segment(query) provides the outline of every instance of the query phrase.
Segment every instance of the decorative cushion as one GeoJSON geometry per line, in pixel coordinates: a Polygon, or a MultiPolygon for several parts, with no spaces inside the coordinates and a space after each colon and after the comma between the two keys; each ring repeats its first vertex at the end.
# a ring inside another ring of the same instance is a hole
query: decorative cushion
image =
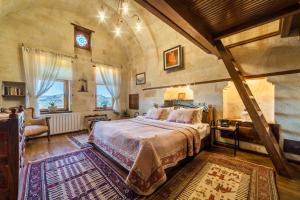
{"type": "Polygon", "coordinates": [[[40,125],[47,126],[47,122],[45,118],[41,118],[37,119],[32,119],[29,121],[30,125],[40,125]]]}
{"type": "Polygon", "coordinates": [[[160,118],[160,120],[166,120],[167,119],[170,112],[174,110],[174,107],[170,107],[166,108],[162,108],[162,112],[160,118]]]}
{"type": "Polygon", "coordinates": [[[38,125],[32,125],[28,126],[25,126],[25,128],[24,133],[25,137],[37,135],[44,133],[48,131],[48,126],[38,125]]]}
{"type": "Polygon", "coordinates": [[[203,114],[204,107],[199,107],[201,108],[192,109],[195,111],[194,114],[193,120],[193,124],[200,123],[202,122],[203,114]]]}
{"type": "Polygon", "coordinates": [[[179,112],[180,110],[179,114],[180,113],[178,117],[176,118],[176,122],[181,123],[190,123],[190,125],[193,121],[195,111],[196,113],[195,109],[180,109],[179,112]]]}

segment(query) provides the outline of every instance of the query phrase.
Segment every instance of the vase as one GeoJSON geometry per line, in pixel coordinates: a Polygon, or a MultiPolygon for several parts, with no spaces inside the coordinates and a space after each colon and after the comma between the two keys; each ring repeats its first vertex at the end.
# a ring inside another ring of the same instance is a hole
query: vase
{"type": "Polygon", "coordinates": [[[50,113],[56,112],[57,108],[56,106],[50,106],[49,105],[48,110],[50,113]]]}

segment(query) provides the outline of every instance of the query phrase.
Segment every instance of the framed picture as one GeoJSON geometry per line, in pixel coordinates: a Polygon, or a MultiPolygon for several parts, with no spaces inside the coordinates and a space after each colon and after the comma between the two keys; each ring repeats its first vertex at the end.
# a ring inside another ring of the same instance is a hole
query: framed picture
{"type": "Polygon", "coordinates": [[[146,83],[146,79],[145,72],[144,73],[136,74],[136,85],[138,85],[145,84],[146,83]]]}
{"type": "Polygon", "coordinates": [[[186,95],[185,93],[178,93],[178,100],[184,100],[186,95]]]}
{"type": "Polygon", "coordinates": [[[181,68],[183,67],[182,47],[179,45],[175,47],[174,47],[163,52],[164,70],[171,70],[181,68]]]}

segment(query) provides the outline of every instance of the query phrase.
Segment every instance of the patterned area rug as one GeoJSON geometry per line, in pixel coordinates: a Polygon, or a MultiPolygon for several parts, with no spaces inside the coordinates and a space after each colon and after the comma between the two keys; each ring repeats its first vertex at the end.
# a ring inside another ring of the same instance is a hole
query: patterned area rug
{"type": "MultiPolygon", "coordinates": [[[[180,167],[169,174],[168,181],[150,196],[145,199],[150,200],[172,200],[176,199],[181,200],[232,200],[236,199],[243,200],[277,200],[278,196],[274,178],[274,171],[270,168],[258,165],[222,155],[203,152],[194,159],[181,168],[180,167]]],[[[140,196],[130,189],[125,183],[126,173],[99,152],[91,148],[86,148],[78,151],[29,163],[23,193],[23,200],[36,199],[44,200],[63,199],[142,199],[146,197],[140,196]]]]}
{"type": "Polygon", "coordinates": [[[87,148],[92,147],[92,145],[88,143],[87,144],[88,138],[88,133],[85,131],[83,131],[81,132],[68,134],[66,137],[74,144],[79,148],[84,149],[82,148],[87,148]]]}
{"type": "Polygon", "coordinates": [[[209,154],[210,156],[205,160],[201,154],[189,163],[154,193],[149,199],[153,200],[168,199],[189,200],[187,199],[200,200],[236,200],[234,199],[243,200],[278,200],[278,195],[274,178],[274,173],[273,169],[229,157],[217,154],[209,154]]]}
{"type": "Polygon", "coordinates": [[[90,148],[85,149],[59,156],[57,156],[30,163],[28,166],[23,195],[23,200],[36,199],[42,200],[81,199],[128,199],[138,199],[138,195],[128,188],[124,182],[124,177],[121,176],[115,168],[111,167],[106,158],[97,151],[90,148]]]}

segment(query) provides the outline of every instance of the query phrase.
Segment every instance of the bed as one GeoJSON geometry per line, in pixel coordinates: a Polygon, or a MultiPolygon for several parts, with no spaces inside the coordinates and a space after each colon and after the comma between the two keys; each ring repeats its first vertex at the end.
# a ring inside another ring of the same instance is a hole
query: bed
{"type": "Polygon", "coordinates": [[[184,124],[180,123],[157,120],[148,119],[142,116],[132,119],[109,121],[101,121],[96,123],[89,137],[89,142],[102,151],[127,170],[129,171],[126,182],[134,191],[141,195],[149,195],[155,191],[158,187],[166,181],[166,174],[165,169],[175,166],[179,161],[196,155],[204,145],[210,137],[210,128],[209,123],[211,116],[212,108],[210,108],[205,122],[194,124],[184,124]]]}

